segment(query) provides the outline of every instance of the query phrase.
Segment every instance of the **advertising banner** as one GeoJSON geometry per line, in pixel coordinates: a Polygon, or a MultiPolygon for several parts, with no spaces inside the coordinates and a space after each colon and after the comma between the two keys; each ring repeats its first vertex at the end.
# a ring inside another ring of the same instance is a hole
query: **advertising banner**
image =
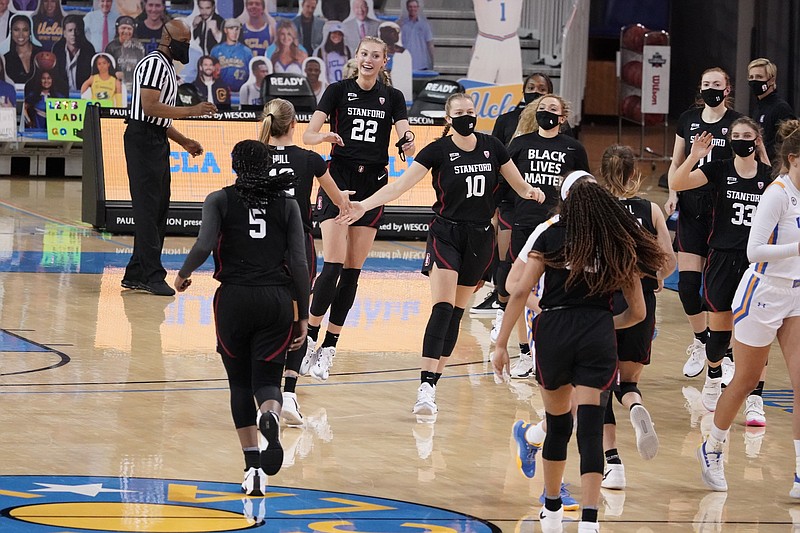
{"type": "Polygon", "coordinates": [[[646,114],[667,114],[669,110],[670,62],[670,46],[655,45],[644,45],[643,50],[642,75],[642,112],[646,114]]]}

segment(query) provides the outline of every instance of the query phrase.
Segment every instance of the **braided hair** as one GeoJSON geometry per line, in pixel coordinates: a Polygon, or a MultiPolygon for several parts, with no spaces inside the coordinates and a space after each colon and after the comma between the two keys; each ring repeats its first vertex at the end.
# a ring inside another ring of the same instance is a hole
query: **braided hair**
{"type": "Polygon", "coordinates": [[[271,200],[284,194],[287,189],[295,185],[296,177],[294,172],[279,172],[272,168],[272,150],[262,142],[255,140],[244,140],[237,143],[231,152],[232,168],[237,175],[234,188],[244,203],[249,208],[266,208],[271,200]]]}
{"type": "Polygon", "coordinates": [[[600,185],[588,180],[582,180],[572,187],[561,211],[561,219],[566,225],[565,247],[548,253],[543,258],[546,265],[561,269],[569,267],[569,273],[566,283],[567,289],[582,279],[589,286],[590,296],[612,292],[627,285],[632,280],[659,270],[666,258],[654,236],[644,229],[613,195],[600,185]]]}

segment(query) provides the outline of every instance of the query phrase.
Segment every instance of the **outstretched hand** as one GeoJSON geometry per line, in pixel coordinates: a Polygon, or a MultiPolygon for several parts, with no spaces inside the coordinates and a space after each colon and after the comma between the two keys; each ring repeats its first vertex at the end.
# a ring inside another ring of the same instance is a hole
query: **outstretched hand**
{"type": "Polygon", "coordinates": [[[708,132],[704,132],[694,137],[691,148],[691,155],[701,159],[705,158],[713,148],[713,135],[708,132]]]}
{"type": "Polygon", "coordinates": [[[366,211],[362,203],[357,201],[353,202],[349,202],[350,208],[346,211],[342,211],[335,219],[335,223],[342,225],[351,225],[363,217],[366,211]]]}

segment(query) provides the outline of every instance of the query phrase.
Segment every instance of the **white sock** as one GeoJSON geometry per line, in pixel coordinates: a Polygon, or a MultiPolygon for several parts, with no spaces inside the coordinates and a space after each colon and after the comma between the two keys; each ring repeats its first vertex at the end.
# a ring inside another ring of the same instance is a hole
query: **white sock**
{"type": "Polygon", "coordinates": [[[710,448],[715,451],[721,451],[724,443],[727,439],[729,430],[724,430],[719,428],[714,424],[712,423],[711,431],[710,432],[708,441],[707,441],[710,448]]]}
{"type": "Polygon", "coordinates": [[[794,440],[794,444],[796,457],[796,473],[800,473],[800,440],[794,440]]]}
{"type": "Polygon", "coordinates": [[[530,427],[526,430],[525,437],[528,442],[535,445],[541,445],[546,437],[546,433],[542,427],[544,423],[544,419],[538,423],[530,427]]]}

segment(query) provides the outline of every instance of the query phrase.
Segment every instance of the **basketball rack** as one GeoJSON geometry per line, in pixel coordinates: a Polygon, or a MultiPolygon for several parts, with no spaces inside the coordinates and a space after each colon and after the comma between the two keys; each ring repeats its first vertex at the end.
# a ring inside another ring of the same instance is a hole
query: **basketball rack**
{"type": "Polygon", "coordinates": [[[637,158],[642,161],[650,161],[655,170],[655,162],[672,160],[668,148],[669,134],[668,129],[670,49],[670,35],[665,31],[651,31],[641,24],[633,24],[620,28],[620,48],[616,58],[616,68],[618,87],[618,143],[622,143],[624,123],[632,123],[639,126],[639,146],[637,158]],[[647,144],[648,138],[647,133],[661,131],[663,144],[659,151],[647,144]]]}

